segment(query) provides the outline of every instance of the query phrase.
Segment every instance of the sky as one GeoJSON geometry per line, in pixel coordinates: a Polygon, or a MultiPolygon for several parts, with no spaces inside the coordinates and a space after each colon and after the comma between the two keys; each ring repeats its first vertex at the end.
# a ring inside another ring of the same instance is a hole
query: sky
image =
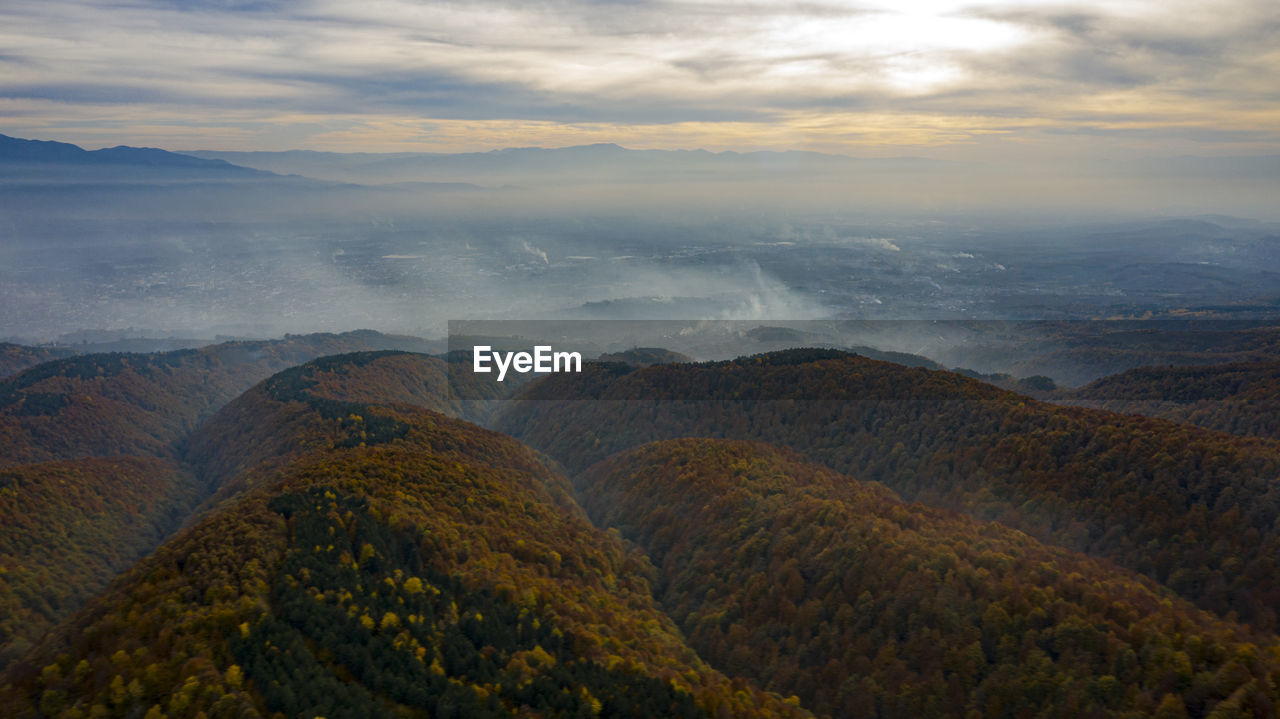
{"type": "Polygon", "coordinates": [[[123,144],[181,149],[451,152],[612,142],[633,148],[675,148],[741,151],[803,149],[859,156],[920,156],[961,159],[1016,153],[1043,161],[1096,157],[1280,155],[1280,3],[1275,0],[1108,0],[1104,2],[957,2],[948,0],[840,2],[753,2],[746,0],[459,2],[296,0],[5,0],[0,5],[0,134],[72,142],[91,148],[123,144]]]}

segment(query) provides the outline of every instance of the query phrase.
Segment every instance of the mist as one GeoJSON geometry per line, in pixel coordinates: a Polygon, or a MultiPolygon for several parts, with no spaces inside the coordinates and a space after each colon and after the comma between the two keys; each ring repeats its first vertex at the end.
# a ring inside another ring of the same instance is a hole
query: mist
{"type": "Polygon", "coordinates": [[[156,337],[271,336],[361,328],[440,338],[450,319],[1056,319],[1145,316],[1173,312],[1271,313],[1280,297],[1280,245],[1280,226],[1268,220],[1276,183],[1266,157],[1247,162],[1178,159],[1109,169],[1075,162],[1069,169],[899,158],[859,159],[815,153],[640,152],[602,145],[558,150],[531,149],[457,155],[194,152],[185,156],[148,149],[132,162],[128,147],[93,163],[23,157],[0,162],[0,303],[0,338],[47,343],[83,330],[115,330],[156,337]]]}

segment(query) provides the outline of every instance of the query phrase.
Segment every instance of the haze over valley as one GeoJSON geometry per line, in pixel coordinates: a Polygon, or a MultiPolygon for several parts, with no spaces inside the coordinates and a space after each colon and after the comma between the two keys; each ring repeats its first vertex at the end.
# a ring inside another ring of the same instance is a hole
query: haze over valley
{"type": "Polygon", "coordinates": [[[111,331],[119,338],[276,337],[288,332],[341,331],[361,328],[441,338],[448,319],[948,319],[1264,318],[1275,314],[1280,295],[1280,224],[1216,214],[1161,217],[1099,209],[1089,217],[1059,209],[967,207],[932,212],[923,204],[910,211],[860,196],[848,183],[931,182],[962,186],[966,171],[918,159],[861,161],[812,153],[720,154],[623,150],[610,146],[451,155],[380,156],[247,153],[175,153],[127,148],[87,153],[72,145],[7,139],[4,144],[3,336],[20,343],[86,342],[84,331],[111,331]],[[799,198],[807,187],[840,183],[842,196],[799,198]],[[358,175],[363,185],[333,179],[345,173],[358,175]]]}

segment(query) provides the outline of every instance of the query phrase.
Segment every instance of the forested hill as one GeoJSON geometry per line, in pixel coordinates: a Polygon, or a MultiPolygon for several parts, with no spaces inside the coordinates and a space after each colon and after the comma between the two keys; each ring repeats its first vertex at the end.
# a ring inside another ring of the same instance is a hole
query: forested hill
{"type": "MultiPolygon", "coordinates": [[[[162,546],[6,674],[3,704],[11,715],[242,716],[370,717],[602,716],[635,717],[809,716],[806,712],[743,681],[732,682],[700,661],[650,596],[647,563],[588,522],[564,477],[551,471],[537,454],[510,438],[425,409],[351,402],[338,415],[301,398],[287,401],[299,414],[270,443],[295,447],[289,461],[272,469],[270,478],[162,546]]],[[[219,452],[244,453],[244,444],[226,437],[219,452]]]]}
{"type": "Polygon", "coordinates": [[[172,456],[175,445],[204,418],[254,384],[273,373],[323,355],[382,348],[399,343],[396,337],[364,332],[291,336],[283,340],[232,342],[197,349],[147,354],[112,353],[84,355],[43,363],[0,382],[0,466],[91,456],[135,455],[172,456]]]}
{"type": "MultiPolygon", "coordinates": [[[[276,373],[226,405],[194,432],[185,446],[184,459],[198,471],[206,484],[228,495],[240,490],[294,455],[325,444],[371,442],[400,431],[395,423],[366,414],[369,405],[410,405],[472,420],[484,420],[495,406],[491,400],[451,400],[448,389],[447,365],[442,359],[420,354],[386,350],[328,356],[276,373]]],[[[470,397],[491,396],[499,385],[481,382],[465,394],[470,397]]]]}
{"type": "Polygon", "coordinates": [[[1193,367],[1150,367],[1132,370],[1098,380],[1084,387],[1054,394],[1055,401],[1158,417],[1237,435],[1260,437],[1280,440],[1280,361],[1265,362],[1193,367]]]}
{"type": "Polygon", "coordinates": [[[1082,555],[1042,545],[1019,531],[916,504],[905,505],[889,491],[805,462],[793,453],[756,443],[693,439],[649,444],[595,465],[576,480],[589,513],[599,526],[615,527],[645,550],[660,570],[658,597],[703,657],[727,674],[752,677],[767,689],[800,696],[805,706],[821,716],[856,717],[1085,716],[1269,716],[1276,710],[1280,649],[1274,636],[1254,645],[1247,629],[1215,618],[1146,579],[1082,555]]]}
{"type": "Polygon", "coordinates": [[[546,452],[575,472],[618,451],[656,440],[685,437],[721,437],[758,440],[794,448],[815,461],[866,480],[882,482],[907,499],[1003,522],[1045,542],[1098,555],[1154,578],[1223,617],[1237,616],[1263,630],[1275,630],[1280,597],[1280,450],[1275,443],[1242,439],[1157,420],[1041,403],[950,373],[911,368],[823,350],[819,353],[791,352],[706,365],[670,365],[633,371],[613,365],[597,368],[588,377],[552,376],[530,386],[523,396],[604,398],[701,396],[708,399],[619,401],[548,399],[515,403],[500,415],[495,426],[546,452]]]}
{"type": "MultiPolygon", "coordinates": [[[[0,661],[0,668],[53,625],[71,613],[188,520],[221,484],[200,462],[187,462],[183,450],[192,438],[188,432],[203,415],[277,366],[287,365],[326,350],[398,342],[400,338],[359,331],[342,335],[315,335],[274,342],[225,344],[200,350],[144,355],[89,355],[39,365],[0,385],[0,455],[0,661]]],[[[330,395],[380,396],[412,402],[429,400],[432,392],[444,397],[442,379],[416,386],[407,366],[438,361],[419,355],[383,354],[364,371],[364,380],[342,370],[349,360],[331,360],[331,369],[319,376],[333,380],[330,395]]],[[[275,436],[274,414],[264,413],[251,424],[264,437],[275,436]]]]}
{"type": "Polygon", "coordinates": [[[1043,403],[949,372],[905,367],[832,350],[795,350],[718,363],[638,366],[606,362],[528,385],[493,421],[530,444],[449,415],[486,419],[499,397],[451,401],[443,359],[383,348],[315,359],[274,373],[217,410],[162,394],[210,384],[202,403],[244,377],[191,353],[113,356],[14,379],[11,426],[39,440],[27,409],[67,386],[67,402],[104,427],[103,437],[68,438],[70,448],[130,447],[153,456],[56,459],[0,468],[0,692],[5,716],[260,717],[931,717],[1274,716],[1280,699],[1280,640],[1275,632],[1280,596],[1280,442],[1235,437],[1159,420],[1043,403]],[[108,576],[146,555],[99,594],[108,576]],[[157,541],[185,521],[186,527],[151,553],[157,541]]]}
{"type": "Polygon", "coordinates": [[[799,348],[749,356],[734,360],[635,367],[613,362],[587,363],[582,374],[556,374],[532,383],[516,395],[516,399],[541,400],[564,398],[575,400],[756,400],[869,400],[884,401],[913,400],[1002,399],[1019,401],[1026,398],[955,373],[874,360],[854,353],[829,348],[799,348]]]}

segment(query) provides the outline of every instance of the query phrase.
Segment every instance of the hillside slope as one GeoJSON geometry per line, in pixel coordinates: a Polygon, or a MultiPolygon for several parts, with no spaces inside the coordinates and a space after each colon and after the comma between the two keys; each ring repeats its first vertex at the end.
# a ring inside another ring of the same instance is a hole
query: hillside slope
{"type": "Polygon", "coordinates": [[[143,556],[179,526],[205,494],[194,475],[172,461],[146,458],[86,458],[0,469],[0,589],[0,669],[27,648],[55,623],[67,616],[112,579],[143,556]]]}

